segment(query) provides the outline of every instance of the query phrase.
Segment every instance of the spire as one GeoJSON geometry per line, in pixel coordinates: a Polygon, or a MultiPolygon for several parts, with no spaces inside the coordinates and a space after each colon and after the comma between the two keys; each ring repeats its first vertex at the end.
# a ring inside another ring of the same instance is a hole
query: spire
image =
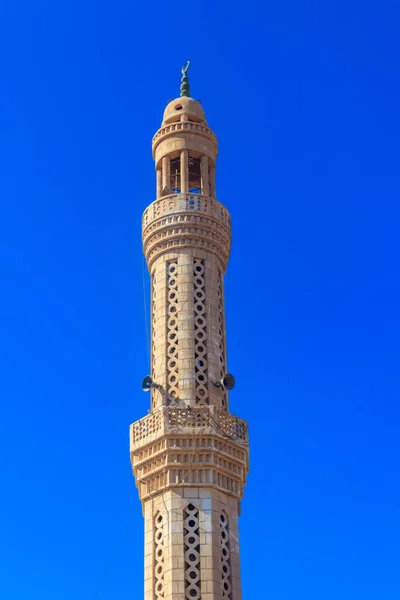
{"type": "Polygon", "coordinates": [[[190,66],[190,61],[187,61],[187,62],[186,66],[183,66],[181,72],[182,72],[182,76],[180,90],[180,96],[183,97],[183,96],[190,97],[190,90],[189,79],[187,75],[187,72],[190,66]]]}

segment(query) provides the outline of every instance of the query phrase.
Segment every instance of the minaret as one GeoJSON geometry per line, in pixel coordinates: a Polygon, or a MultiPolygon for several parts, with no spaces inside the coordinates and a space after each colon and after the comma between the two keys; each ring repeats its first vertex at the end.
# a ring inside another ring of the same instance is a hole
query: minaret
{"type": "Polygon", "coordinates": [[[223,279],[229,256],[231,237],[230,214],[216,199],[215,171],[218,149],[217,138],[207,124],[202,105],[189,96],[188,65],[182,71],[181,96],[167,105],[161,127],[154,136],[152,146],[156,175],[156,200],[145,209],[142,221],[143,247],[151,279],[151,377],[144,380],[144,389],[152,388],[150,413],[130,426],[131,460],[145,519],[145,600],[241,600],[238,527],[238,518],[248,467],[248,423],[229,413],[227,389],[233,386],[233,376],[227,376],[223,279]]]}

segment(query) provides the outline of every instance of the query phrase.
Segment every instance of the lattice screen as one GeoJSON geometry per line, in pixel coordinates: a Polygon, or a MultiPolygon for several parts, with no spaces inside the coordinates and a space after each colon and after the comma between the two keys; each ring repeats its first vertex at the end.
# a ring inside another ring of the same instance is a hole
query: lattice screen
{"type": "Polygon", "coordinates": [[[205,271],[204,260],[194,259],[194,333],[195,355],[195,375],[196,397],[196,404],[200,404],[204,405],[209,404],[208,379],[207,370],[207,338],[206,315],[205,275],[205,271]]]}
{"type": "Polygon", "coordinates": [[[167,263],[167,404],[175,398],[178,398],[179,390],[178,367],[178,312],[178,304],[177,261],[171,261],[167,263]]]}
{"type": "Polygon", "coordinates": [[[225,512],[222,512],[220,516],[220,533],[221,555],[221,575],[222,597],[228,600],[232,600],[232,586],[231,563],[229,532],[229,523],[228,518],[225,512]]]}
{"type": "MultiPolygon", "coordinates": [[[[156,335],[154,326],[156,317],[156,304],[157,296],[156,275],[154,270],[151,277],[152,293],[152,315],[151,319],[152,327],[151,337],[152,351],[152,356],[151,373],[153,380],[157,381],[156,364],[156,335]]],[[[153,391],[151,391],[152,397],[153,400],[153,391]]]]}
{"type": "Polygon", "coordinates": [[[184,511],[184,540],[185,562],[185,600],[201,600],[201,585],[200,562],[200,542],[199,519],[199,510],[190,503],[184,511]]]}
{"type": "MultiPolygon", "coordinates": [[[[220,272],[217,273],[217,284],[218,328],[219,350],[219,379],[223,378],[226,372],[225,347],[225,328],[224,317],[223,294],[223,280],[220,272]]],[[[224,388],[221,392],[221,398],[222,408],[227,409],[227,393],[224,388]]]]}
{"type": "Polygon", "coordinates": [[[154,535],[155,533],[154,542],[154,600],[164,599],[164,545],[163,522],[163,518],[161,514],[157,513],[154,519],[154,535]]]}

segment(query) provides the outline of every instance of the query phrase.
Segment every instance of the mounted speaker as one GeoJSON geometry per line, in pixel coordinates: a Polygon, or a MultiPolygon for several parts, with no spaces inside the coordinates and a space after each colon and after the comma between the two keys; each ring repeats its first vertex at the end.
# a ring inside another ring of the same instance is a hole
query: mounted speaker
{"type": "Polygon", "coordinates": [[[228,390],[232,390],[234,388],[235,384],[235,379],[233,375],[231,374],[227,374],[222,379],[214,383],[215,387],[223,387],[228,390]]]}
{"type": "Polygon", "coordinates": [[[160,386],[152,380],[151,376],[147,376],[143,379],[142,384],[142,390],[146,392],[153,388],[158,389],[160,386]]]}

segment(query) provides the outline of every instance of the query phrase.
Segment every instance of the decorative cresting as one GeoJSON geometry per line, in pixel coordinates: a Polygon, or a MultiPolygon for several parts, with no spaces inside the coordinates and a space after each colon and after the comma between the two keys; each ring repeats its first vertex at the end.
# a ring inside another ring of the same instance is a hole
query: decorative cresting
{"type": "Polygon", "coordinates": [[[226,598],[228,600],[232,600],[232,580],[231,557],[230,547],[229,528],[229,520],[225,511],[222,511],[220,515],[220,534],[221,556],[221,586],[222,590],[221,592],[222,598],[226,598]]]}
{"type": "Polygon", "coordinates": [[[194,259],[194,347],[195,369],[196,399],[196,404],[201,405],[206,405],[209,403],[207,364],[207,337],[206,314],[206,300],[205,277],[205,261],[200,259],[194,259]]]}
{"type": "Polygon", "coordinates": [[[167,264],[167,352],[166,356],[167,364],[167,396],[166,403],[169,404],[177,398],[179,389],[178,368],[178,347],[179,343],[178,332],[178,284],[177,261],[169,261],[167,264]]]}
{"type": "Polygon", "coordinates": [[[163,517],[160,512],[157,512],[154,519],[154,599],[159,600],[164,598],[164,534],[163,527],[164,529],[163,517]]]}
{"type": "Polygon", "coordinates": [[[189,504],[184,511],[184,570],[185,592],[185,600],[201,600],[201,584],[200,561],[200,542],[199,519],[199,511],[193,504],[189,504]]]}
{"type": "Polygon", "coordinates": [[[224,270],[226,269],[231,245],[231,234],[230,215],[224,206],[209,196],[189,194],[173,194],[159,199],[152,203],[143,214],[142,223],[142,232],[143,246],[148,266],[150,271],[155,260],[165,253],[186,248],[194,248],[211,252],[219,259],[224,270]]]}

